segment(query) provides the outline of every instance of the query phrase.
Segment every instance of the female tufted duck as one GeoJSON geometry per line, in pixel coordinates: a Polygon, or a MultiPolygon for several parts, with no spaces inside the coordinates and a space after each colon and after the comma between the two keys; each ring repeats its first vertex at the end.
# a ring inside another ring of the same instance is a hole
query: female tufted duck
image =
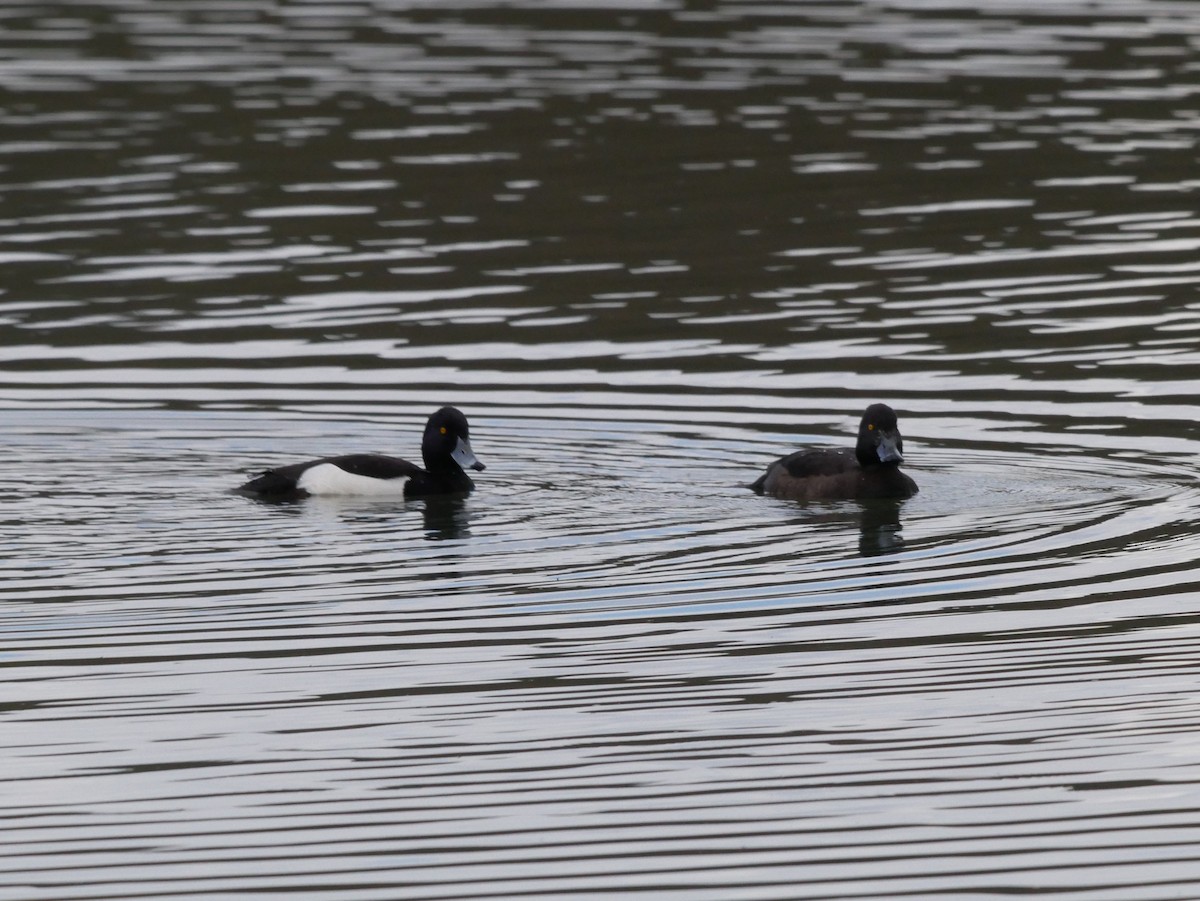
{"type": "Polygon", "coordinates": [[[282,498],[315,495],[365,495],[407,497],[467,492],[473,490],[474,484],[464,471],[464,466],[480,472],[486,468],[476,458],[470,446],[468,424],[464,415],[454,407],[444,407],[429,417],[421,444],[425,470],[403,459],[376,454],[355,454],[325,458],[285,466],[268,471],[240,486],[238,491],[262,497],[282,498]]]}
{"type": "Polygon", "coordinates": [[[764,474],[749,487],[757,493],[798,500],[892,498],[906,498],[918,492],[914,481],[899,469],[903,449],[896,414],[889,406],[880,403],[868,406],[861,421],[856,448],[853,454],[844,449],[816,449],[799,451],[772,463],[764,474]]]}

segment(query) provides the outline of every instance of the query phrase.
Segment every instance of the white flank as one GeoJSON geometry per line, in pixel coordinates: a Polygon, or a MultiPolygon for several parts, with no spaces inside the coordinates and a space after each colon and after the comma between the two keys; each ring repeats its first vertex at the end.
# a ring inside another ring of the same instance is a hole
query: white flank
{"type": "Polygon", "coordinates": [[[330,463],[323,463],[304,470],[297,482],[297,487],[313,495],[346,495],[392,497],[402,497],[407,477],[388,479],[371,478],[347,472],[330,463]]]}

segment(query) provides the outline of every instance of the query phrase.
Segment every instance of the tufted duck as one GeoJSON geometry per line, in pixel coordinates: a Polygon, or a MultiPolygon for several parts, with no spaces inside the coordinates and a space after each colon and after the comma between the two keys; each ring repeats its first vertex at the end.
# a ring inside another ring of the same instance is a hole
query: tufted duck
{"type": "Polygon", "coordinates": [[[425,470],[403,459],[376,454],[355,454],[325,458],[285,466],[268,471],[240,486],[238,491],[262,497],[282,498],[315,495],[365,495],[407,497],[468,492],[475,487],[463,467],[481,471],[486,468],[476,458],[470,446],[468,424],[464,415],[454,407],[444,407],[429,417],[421,444],[425,470]]]}
{"type": "Polygon", "coordinates": [[[798,500],[823,500],[882,498],[906,498],[918,492],[914,481],[898,468],[902,460],[902,441],[895,412],[888,405],[877,403],[867,408],[861,421],[856,448],[852,454],[847,449],[815,449],[798,451],[771,464],[765,473],[749,487],[757,493],[798,500]]]}

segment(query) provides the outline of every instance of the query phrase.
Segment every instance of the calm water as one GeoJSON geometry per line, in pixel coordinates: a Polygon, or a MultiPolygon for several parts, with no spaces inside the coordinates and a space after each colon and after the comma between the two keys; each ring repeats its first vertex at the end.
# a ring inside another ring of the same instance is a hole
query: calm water
{"type": "Polygon", "coordinates": [[[1200,428],[1199,2],[751,3],[262,2],[12,5],[0,10],[0,749],[0,897],[7,899],[323,899],[587,898],[772,899],[1052,895],[1073,900],[1200,897],[1200,428]],[[416,456],[424,417],[443,402],[466,411],[485,471],[465,501],[255,503],[228,490],[266,465],[355,450],[416,456]],[[863,407],[880,399],[898,408],[917,496],[903,503],[802,505],[757,497],[744,489],[774,457],[805,444],[849,444],[863,407]]]}

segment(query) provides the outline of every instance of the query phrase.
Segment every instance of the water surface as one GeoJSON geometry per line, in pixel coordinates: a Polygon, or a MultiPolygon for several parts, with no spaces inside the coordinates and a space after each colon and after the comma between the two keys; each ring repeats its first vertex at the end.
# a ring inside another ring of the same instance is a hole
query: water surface
{"type": "Polygon", "coordinates": [[[1188,898],[1200,891],[1194,659],[1200,651],[1196,383],[1200,222],[1195,213],[1197,3],[954,4],[497,4],[472,3],[207,4],[12,7],[0,27],[0,422],[0,655],[4,761],[0,896],[7,898],[495,898],[499,897],[852,898],[1052,894],[1065,898],[1188,898]],[[424,417],[444,402],[464,409],[485,470],[470,498],[400,502],[322,499],[263,505],[229,491],[255,470],[316,455],[374,450],[416,457],[424,417]],[[745,490],[771,459],[802,445],[850,443],[863,407],[881,399],[898,409],[917,495],[904,502],[795,504],[745,490]]]}

